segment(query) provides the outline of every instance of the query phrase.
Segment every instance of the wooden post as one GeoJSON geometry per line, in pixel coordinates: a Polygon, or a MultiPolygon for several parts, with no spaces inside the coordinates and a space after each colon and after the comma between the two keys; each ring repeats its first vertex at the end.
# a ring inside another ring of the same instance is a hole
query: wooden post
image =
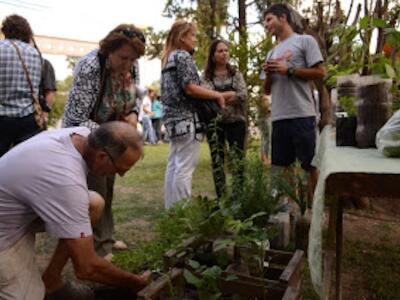
{"type": "Polygon", "coordinates": [[[341,287],[341,265],[343,249],[343,202],[341,198],[337,196],[337,212],[336,235],[336,300],[341,300],[342,298],[341,287]]]}
{"type": "Polygon", "coordinates": [[[325,300],[329,300],[331,283],[331,277],[333,268],[334,256],[334,251],[336,234],[335,227],[336,229],[337,213],[338,208],[337,205],[336,197],[332,197],[330,202],[329,217],[329,222],[327,236],[326,247],[326,251],[324,260],[323,281],[323,292],[325,300]]]}

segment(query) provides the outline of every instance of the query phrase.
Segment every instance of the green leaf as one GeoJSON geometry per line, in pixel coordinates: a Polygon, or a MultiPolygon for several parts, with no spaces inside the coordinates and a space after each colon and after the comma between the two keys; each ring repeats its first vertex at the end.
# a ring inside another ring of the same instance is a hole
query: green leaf
{"type": "Polygon", "coordinates": [[[386,75],[387,73],[388,77],[393,78],[397,77],[396,76],[396,73],[394,69],[392,68],[393,67],[387,64],[385,64],[386,75]]]}
{"type": "Polygon", "coordinates": [[[238,276],[234,274],[229,274],[229,275],[225,277],[226,282],[227,281],[231,281],[239,279],[238,278],[238,276]]]}
{"type": "Polygon", "coordinates": [[[256,213],[252,215],[247,219],[244,221],[250,221],[255,219],[261,216],[265,216],[268,214],[265,212],[259,212],[257,213],[256,213]]]}
{"type": "Polygon", "coordinates": [[[196,261],[190,259],[189,258],[187,262],[188,264],[188,265],[192,267],[194,269],[198,269],[200,266],[200,264],[196,261]]]}
{"type": "Polygon", "coordinates": [[[218,252],[219,251],[225,248],[230,246],[233,242],[234,243],[231,239],[225,239],[223,240],[217,240],[215,243],[214,251],[218,252]]]}
{"type": "Polygon", "coordinates": [[[198,288],[201,286],[202,282],[202,280],[201,280],[197,277],[191,272],[186,269],[185,270],[183,275],[187,283],[191,284],[198,288]]]}
{"type": "Polygon", "coordinates": [[[209,277],[207,278],[212,278],[216,279],[222,272],[222,270],[219,266],[215,265],[205,270],[202,274],[204,276],[209,277]]]}
{"type": "Polygon", "coordinates": [[[217,294],[209,295],[209,296],[208,300],[215,300],[219,299],[222,295],[222,293],[215,293],[217,294]]]}
{"type": "Polygon", "coordinates": [[[386,22],[384,20],[376,18],[374,18],[373,21],[373,25],[378,28],[386,28],[387,26],[386,22]]]}
{"type": "Polygon", "coordinates": [[[366,29],[368,27],[369,23],[369,18],[370,17],[366,16],[359,20],[360,29],[366,29]]]}

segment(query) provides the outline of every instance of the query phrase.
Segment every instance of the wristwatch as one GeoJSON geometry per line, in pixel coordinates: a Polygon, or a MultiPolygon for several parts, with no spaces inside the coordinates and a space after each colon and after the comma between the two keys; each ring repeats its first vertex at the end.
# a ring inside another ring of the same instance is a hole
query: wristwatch
{"type": "Polygon", "coordinates": [[[288,67],[287,72],[286,73],[288,77],[292,77],[294,75],[295,69],[292,67],[288,67]]]}

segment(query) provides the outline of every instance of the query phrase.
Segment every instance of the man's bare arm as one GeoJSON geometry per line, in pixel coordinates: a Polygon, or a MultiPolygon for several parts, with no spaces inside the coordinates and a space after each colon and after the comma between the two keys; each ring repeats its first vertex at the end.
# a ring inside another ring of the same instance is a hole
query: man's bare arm
{"type": "Polygon", "coordinates": [[[272,82],[271,77],[267,75],[265,80],[264,81],[264,94],[269,95],[271,94],[271,88],[272,82]]]}
{"type": "Polygon", "coordinates": [[[116,267],[96,254],[93,245],[93,237],[84,237],[86,238],[72,239],[64,239],[69,256],[71,257],[75,272],[77,277],[82,280],[88,280],[113,286],[128,288],[133,291],[136,292],[140,290],[145,286],[149,279],[149,274],[137,275],[126,272],[116,267]]]}

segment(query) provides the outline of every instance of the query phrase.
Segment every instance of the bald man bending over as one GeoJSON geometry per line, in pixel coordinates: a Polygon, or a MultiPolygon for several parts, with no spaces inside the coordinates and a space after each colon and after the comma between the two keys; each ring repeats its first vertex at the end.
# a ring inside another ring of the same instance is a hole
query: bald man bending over
{"type": "Polygon", "coordinates": [[[107,122],[91,133],[85,126],[44,132],[17,146],[0,158],[0,299],[17,299],[42,300],[45,294],[51,294],[65,288],[60,275],[67,261],[71,258],[77,278],[101,283],[113,286],[125,287],[135,292],[144,287],[149,277],[148,273],[141,275],[135,275],[121,270],[97,255],[94,249],[92,235],[92,225],[99,217],[104,207],[104,199],[98,194],[87,189],[87,171],[100,176],[118,174],[122,176],[135,164],[142,154],[142,138],[133,127],[123,122],[107,122]],[[44,228],[48,233],[57,237],[59,241],[48,267],[41,277],[34,256],[35,232],[44,228]]]}

